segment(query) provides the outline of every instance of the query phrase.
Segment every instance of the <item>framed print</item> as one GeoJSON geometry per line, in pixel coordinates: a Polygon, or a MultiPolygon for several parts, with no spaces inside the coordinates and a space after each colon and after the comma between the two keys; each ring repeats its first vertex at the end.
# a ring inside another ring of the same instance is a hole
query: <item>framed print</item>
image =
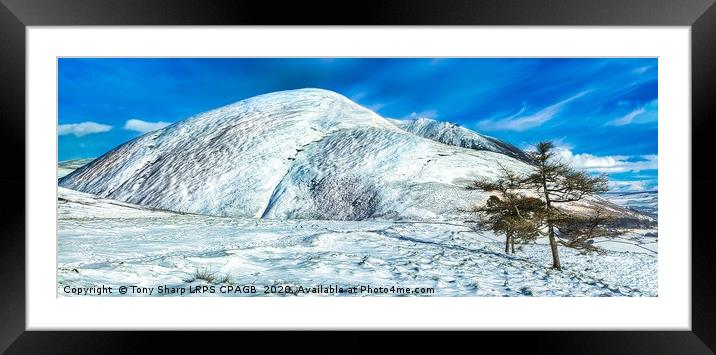
{"type": "MultiPolygon", "coordinates": [[[[171,350],[173,333],[117,331],[292,330],[473,330],[468,336],[492,340],[526,339],[514,349],[551,353],[712,353],[714,348],[712,260],[706,213],[713,192],[708,143],[713,112],[715,8],[710,1],[675,4],[657,1],[565,4],[559,2],[494,4],[411,2],[412,17],[396,4],[384,4],[328,19],[289,4],[291,18],[268,16],[263,5],[238,2],[217,9],[186,2],[133,4],[94,2],[2,2],[3,140],[10,158],[2,175],[8,197],[4,209],[2,346],[10,353],[129,352],[136,348],[171,350]]],[[[234,339],[235,333],[192,333],[212,344],[234,339]]],[[[346,344],[358,343],[353,334],[331,333],[346,344]]],[[[301,341],[304,333],[289,333],[292,340],[301,341]]]]}

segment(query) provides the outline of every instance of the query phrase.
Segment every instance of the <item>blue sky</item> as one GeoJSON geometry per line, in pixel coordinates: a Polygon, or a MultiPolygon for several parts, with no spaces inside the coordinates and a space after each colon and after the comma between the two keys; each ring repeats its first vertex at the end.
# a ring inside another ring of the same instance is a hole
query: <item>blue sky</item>
{"type": "Polygon", "coordinates": [[[385,117],[396,118],[428,117],[457,123],[473,130],[502,139],[522,148],[541,140],[554,140],[559,148],[559,153],[577,167],[595,172],[608,172],[615,190],[652,190],[657,188],[657,58],[600,59],[596,58],[409,58],[347,58],[285,59],[215,58],[95,59],[61,58],[58,65],[59,73],[58,84],[59,160],[99,156],[120,144],[144,133],[201,112],[267,92],[308,87],[316,87],[336,91],[385,117]]]}

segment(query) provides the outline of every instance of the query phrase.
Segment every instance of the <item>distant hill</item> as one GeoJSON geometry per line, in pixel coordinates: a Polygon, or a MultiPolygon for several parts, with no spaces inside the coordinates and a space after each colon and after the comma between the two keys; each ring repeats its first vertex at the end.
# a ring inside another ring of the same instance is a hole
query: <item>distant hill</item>
{"type": "Polygon", "coordinates": [[[614,192],[603,194],[604,198],[618,205],[656,218],[658,214],[658,191],[649,191],[645,192],[614,192]]]}

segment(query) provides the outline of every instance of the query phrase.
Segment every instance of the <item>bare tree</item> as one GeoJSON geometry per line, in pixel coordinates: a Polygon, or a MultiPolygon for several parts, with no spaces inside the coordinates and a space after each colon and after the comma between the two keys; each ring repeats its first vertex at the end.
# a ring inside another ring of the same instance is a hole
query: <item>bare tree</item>
{"type": "MultiPolygon", "coordinates": [[[[544,205],[543,215],[547,225],[547,229],[553,260],[553,268],[561,270],[561,265],[555,235],[555,229],[561,222],[570,221],[564,218],[564,214],[556,207],[560,204],[578,201],[587,196],[607,191],[607,179],[605,175],[591,176],[583,172],[575,170],[555,156],[553,142],[541,142],[535,145],[535,151],[528,153],[534,165],[534,171],[522,180],[525,185],[538,193],[544,205]]],[[[570,222],[563,223],[562,229],[569,228],[570,222]]]]}

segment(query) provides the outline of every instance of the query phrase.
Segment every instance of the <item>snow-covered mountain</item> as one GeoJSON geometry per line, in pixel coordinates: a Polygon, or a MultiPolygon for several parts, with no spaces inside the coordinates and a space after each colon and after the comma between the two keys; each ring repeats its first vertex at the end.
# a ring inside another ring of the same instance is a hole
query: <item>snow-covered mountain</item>
{"type": "Polygon", "coordinates": [[[530,161],[528,156],[520,149],[510,144],[489,136],[483,135],[451,122],[446,122],[425,118],[420,118],[412,120],[406,120],[390,119],[394,124],[407,131],[426,138],[445,144],[477,150],[484,150],[498,152],[526,162],[530,161]]]}
{"type": "Polygon", "coordinates": [[[462,188],[471,180],[493,178],[499,171],[499,165],[518,170],[528,169],[527,164],[497,151],[468,149],[440,143],[399,128],[392,122],[334,92],[318,89],[302,89],[261,95],[189,118],[157,131],[151,132],[118,147],[60,180],[59,186],[117,200],[156,208],[213,215],[281,218],[362,219],[372,217],[401,218],[436,218],[455,214],[458,209],[482,200],[484,194],[462,188]]]}
{"type": "MultiPolygon", "coordinates": [[[[459,127],[421,120],[406,124],[386,119],[334,92],[318,89],[301,89],[261,95],[191,117],[123,144],[58,180],[61,187],[92,194],[96,196],[158,209],[218,216],[242,217],[359,220],[369,218],[420,220],[446,220],[465,217],[461,210],[483,201],[488,197],[486,192],[464,189],[474,179],[494,179],[502,168],[525,172],[532,167],[520,159],[524,153],[509,145],[459,127]]],[[[594,198],[584,204],[607,203],[602,199],[594,198]]],[[[613,204],[616,209],[627,211],[613,204]]]]}

